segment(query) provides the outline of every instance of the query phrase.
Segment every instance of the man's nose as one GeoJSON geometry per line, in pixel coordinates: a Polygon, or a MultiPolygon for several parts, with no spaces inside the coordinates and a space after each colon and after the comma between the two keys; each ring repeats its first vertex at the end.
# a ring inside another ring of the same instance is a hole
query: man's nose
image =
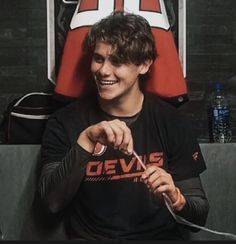
{"type": "Polygon", "coordinates": [[[111,74],[112,70],[112,66],[109,61],[104,61],[106,62],[103,62],[99,70],[100,75],[103,76],[109,76],[111,74]]]}

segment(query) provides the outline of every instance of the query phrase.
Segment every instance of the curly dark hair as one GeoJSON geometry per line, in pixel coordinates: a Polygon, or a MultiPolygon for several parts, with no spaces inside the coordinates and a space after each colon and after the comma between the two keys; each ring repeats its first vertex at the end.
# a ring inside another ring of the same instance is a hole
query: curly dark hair
{"type": "Polygon", "coordinates": [[[113,56],[120,63],[132,63],[138,66],[148,60],[156,61],[157,54],[154,37],[152,33],[151,28],[147,20],[141,16],[135,14],[129,13],[122,11],[116,11],[107,17],[102,19],[98,22],[93,25],[87,37],[87,46],[90,53],[94,52],[97,42],[102,41],[112,46],[114,50],[113,56]]]}

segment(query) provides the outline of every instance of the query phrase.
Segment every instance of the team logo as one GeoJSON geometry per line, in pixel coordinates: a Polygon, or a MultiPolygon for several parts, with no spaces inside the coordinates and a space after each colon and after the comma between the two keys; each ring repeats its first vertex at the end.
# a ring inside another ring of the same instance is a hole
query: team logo
{"type": "Polygon", "coordinates": [[[195,152],[192,156],[195,161],[197,161],[199,157],[199,153],[197,152],[195,152]]]}

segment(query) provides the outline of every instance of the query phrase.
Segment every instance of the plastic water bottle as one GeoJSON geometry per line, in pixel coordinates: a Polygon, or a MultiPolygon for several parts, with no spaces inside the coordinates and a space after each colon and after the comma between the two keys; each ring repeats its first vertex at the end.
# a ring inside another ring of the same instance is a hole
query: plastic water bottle
{"type": "Polygon", "coordinates": [[[211,99],[211,107],[210,111],[211,121],[211,131],[212,135],[211,135],[213,142],[224,143],[230,142],[232,137],[232,132],[230,126],[230,109],[224,93],[224,89],[223,84],[219,82],[215,84],[215,89],[213,97],[211,99]]]}

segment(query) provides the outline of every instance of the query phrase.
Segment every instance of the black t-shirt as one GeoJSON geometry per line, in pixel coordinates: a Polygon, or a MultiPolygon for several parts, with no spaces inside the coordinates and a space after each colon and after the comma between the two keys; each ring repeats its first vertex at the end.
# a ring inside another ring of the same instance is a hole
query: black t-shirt
{"type": "MultiPolygon", "coordinates": [[[[140,180],[143,169],[134,156],[128,156],[108,146],[101,156],[92,156],[75,144],[80,133],[89,126],[106,119],[105,114],[99,107],[96,97],[84,100],[73,103],[54,114],[50,119],[44,135],[42,155],[43,164],[60,163],[72,147],[77,147],[81,156],[77,160],[77,164],[85,164],[84,176],[68,207],[69,212],[68,219],[72,238],[99,239],[103,240],[108,239],[132,240],[177,239],[181,238],[176,222],[170,214],[163,201],[154,196],[140,180]]],[[[174,180],[182,180],[198,176],[206,167],[198,144],[186,119],[173,107],[160,100],[156,95],[145,94],[143,106],[138,118],[130,126],[134,143],[134,149],[146,165],[155,164],[171,173],[174,180]]]]}

